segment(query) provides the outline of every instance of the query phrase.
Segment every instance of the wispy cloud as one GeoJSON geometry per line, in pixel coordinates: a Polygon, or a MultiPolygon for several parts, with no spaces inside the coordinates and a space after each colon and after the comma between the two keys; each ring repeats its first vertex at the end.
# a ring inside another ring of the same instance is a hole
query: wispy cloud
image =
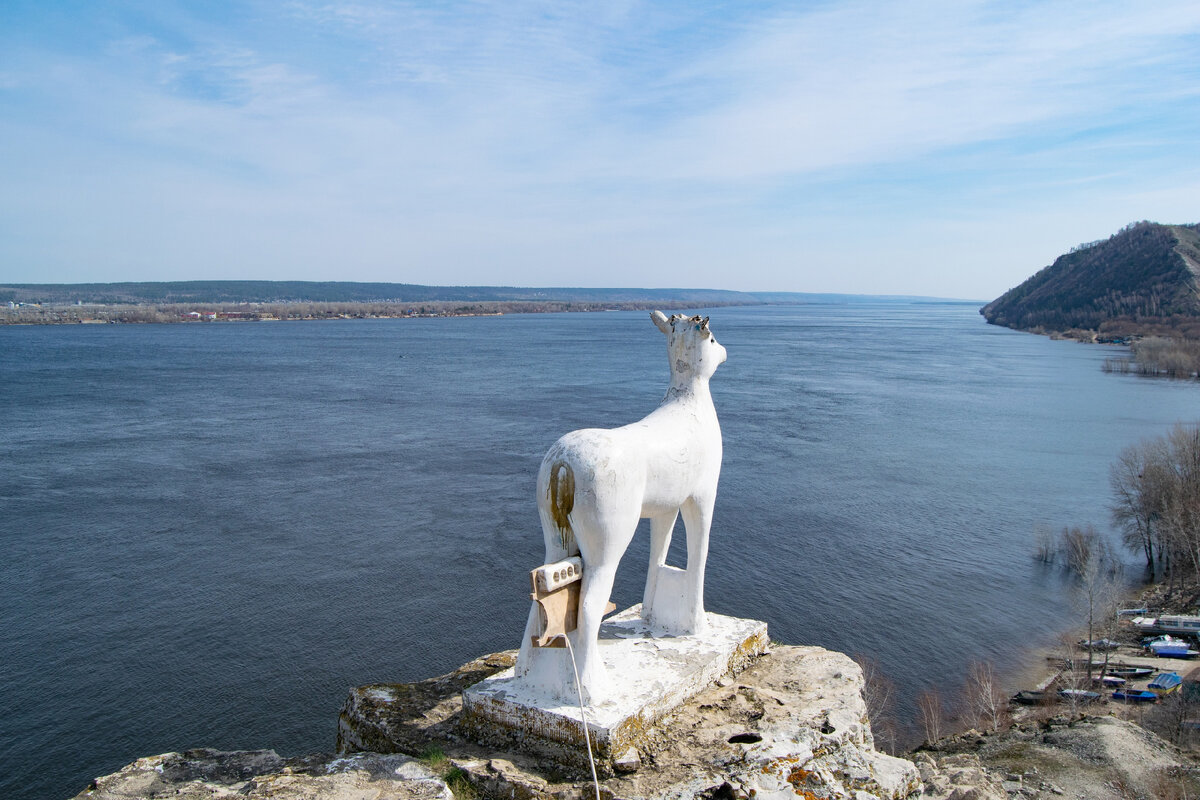
{"type": "Polygon", "coordinates": [[[1141,9],[1091,6],[1089,13],[1104,20],[1084,18],[1082,6],[1036,7],[998,17],[994,5],[954,2],[918,4],[846,3],[813,13],[768,19],[713,54],[683,68],[679,79],[723,89],[712,105],[682,119],[663,137],[662,150],[676,153],[677,174],[724,179],[784,175],[846,165],[861,165],[905,159],[943,149],[1030,133],[1033,127],[1086,128],[1124,110],[1194,97],[1195,73],[1164,82],[1165,66],[1195,64],[1180,33],[1200,29],[1200,15],[1195,7],[1158,10],[1154,15],[1142,14],[1141,9]]]}
{"type": "Polygon", "coordinates": [[[1179,186],[1195,186],[1200,165],[1191,145],[1200,133],[1200,67],[1193,54],[1200,10],[1194,3],[966,2],[887,3],[862,1],[768,7],[641,3],[230,3],[187,8],[166,3],[120,13],[96,6],[75,22],[32,8],[0,34],[0,146],[13,156],[0,165],[0,280],[66,280],[213,276],[345,278],[474,283],[684,283],[742,288],[831,289],[990,296],[1050,260],[1058,250],[1158,209],[1170,222],[1197,216],[1179,186]],[[1015,224],[1024,233],[982,253],[969,239],[1015,224]]]}

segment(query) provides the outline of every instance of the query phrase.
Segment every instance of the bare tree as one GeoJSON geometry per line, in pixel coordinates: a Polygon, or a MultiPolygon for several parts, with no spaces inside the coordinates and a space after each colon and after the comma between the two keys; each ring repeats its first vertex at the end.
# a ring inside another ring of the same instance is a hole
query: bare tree
{"type": "Polygon", "coordinates": [[[1083,660],[1086,656],[1090,660],[1086,650],[1079,648],[1073,635],[1069,632],[1063,634],[1059,639],[1064,669],[1059,675],[1055,684],[1072,715],[1076,714],[1084,701],[1084,697],[1081,692],[1091,690],[1091,683],[1087,668],[1083,668],[1083,660]]]}
{"type": "Polygon", "coordinates": [[[924,733],[926,743],[932,745],[941,739],[946,716],[941,696],[935,687],[922,691],[917,698],[917,703],[919,719],[924,733]]]}
{"type": "Polygon", "coordinates": [[[1177,552],[1186,559],[1187,563],[1195,573],[1200,574],[1200,427],[1176,425],[1167,436],[1167,444],[1169,477],[1167,494],[1162,515],[1165,527],[1177,552]]]}
{"type": "MultiPolygon", "coordinates": [[[[1075,600],[1083,615],[1086,623],[1086,639],[1083,646],[1087,661],[1085,672],[1088,683],[1092,680],[1098,640],[1115,634],[1116,614],[1122,595],[1121,566],[1113,555],[1106,541],[1102,539],[1089,527],[1086,545],[1068,559],[1074,564],[1077,580],[1075,600]]],[[[1100,678],[1107,670],[1109,648],[1102,647],[1103,662],[1100,678]]]]}
{"type": "Polygon", "coordinates": [[[1052,529],[1048,526],[1044,525],[1036,525],[1034,531],[1034,555],[1037,560],[1048,564],[1054,562],[1056,555],[1056,551],[1052,529]]]}
{"type": "Polygon", "coordinates": [[[966,697],[969,709],[974,713],[978,727],[995,732],[1000,730],[1007,721],[1008,709],[1006,696],[1001,687],[993,666],[988,662],[974,662],[969,666],[966,688],[966,697]]]}
{"type": "Polygon", "coordinates": [[[1076,573],[1080,573],[1098,550],[1104,547],[1104,542],[1092,526],[1064,528],[1060,535],[1060,550],[1063,554],[1066,568],[1076,573]]]}
{"type": "Polygon", "coordinates": [[[1130,549],[1143,552],[1152,571],[1167,577],[1170,588],[1178,579],[1176,569],[1187,569],[1200,574],[1200,426],[1178,424],[1166,435],[1124,449],[1111,470],[1110,479],[1114,493],[1113,518],[1123,531],[1123,543],[1130,549]]]}
{"type": "Polygon", "coordinates": [[[1192,723],[1198,710],[1196,696],[1184,686],[1168,694],[1146,712],[1145,722],[1146,726],[1166,739],[1179,746],[1184,746],[1193,733],[1192,723]]]}
{"type": "Polygon", "coordinates": [[[1129,549],[1134,551],[1141,550],[1145,556],[1147,569],[1152,571],[1154,567],[1155,541],[1153,524],[1157,509],[1156,504],[1147,491],[1146,471],[1152,459],[1151,448],[1146,442],[1124,448],[1110,470],[1110,482],[1116,500],[1112,508],[1113,519],[1122,531],[1122,543],[1129,549]]]}
{"type": "Polygon", "coordinates": [[[889,745],[885,749],[894,754],[896,747],[896,722],[893,710],[893,699],[895,684],[884,674],[876,661],[871,657],[860,654],[853,657],[862,670],[864,683],[863,696],[871,726],[876,738],[885,739],[889,745]]]}

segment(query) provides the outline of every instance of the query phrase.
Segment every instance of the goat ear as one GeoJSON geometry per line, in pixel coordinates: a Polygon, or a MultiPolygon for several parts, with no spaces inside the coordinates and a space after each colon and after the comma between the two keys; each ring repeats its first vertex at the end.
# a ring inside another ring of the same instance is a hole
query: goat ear
{"type": "Polygon", "coordinates": [[[661,311],[655,310],[650,313],[651,319],[657,328],[665,334],[669,333],[670,328],[668,319],[661,311]]]}

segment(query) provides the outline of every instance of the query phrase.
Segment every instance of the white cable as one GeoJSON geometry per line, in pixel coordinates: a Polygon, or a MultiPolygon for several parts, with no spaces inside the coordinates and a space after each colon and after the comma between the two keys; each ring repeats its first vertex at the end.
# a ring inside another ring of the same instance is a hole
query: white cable
{"type": "Polygon", "coordinates": [[[600,800],[599,786],[596,768],[590,744],[587,721],[583,702],[581,685],[573,648],[568,636],[564,634],[562,637],[566,643],[571,660],[574,674],[586,747],[594,785],[596,800],[600,800]]]}

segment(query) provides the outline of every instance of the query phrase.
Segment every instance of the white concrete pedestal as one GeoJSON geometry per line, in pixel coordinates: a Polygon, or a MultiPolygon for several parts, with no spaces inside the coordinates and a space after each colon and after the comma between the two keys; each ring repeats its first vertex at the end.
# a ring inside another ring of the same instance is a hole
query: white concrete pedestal
{"type": "MultiPolygon", "coordinates": [[[[604,772],[651,730],[658,720],[724,676],[744,668],[751,659],[768,651],[767,623],[707,613],[708,632],[687,636],[656,635],[640,618],[640,605],[635,605],[606,620],[601,627],[599,648],[610,677],[609,696],[597,705],[585,707],[592,750],[604,772]]],[[[587,761],[579,706],[550,698],[545,691],[508,669],[464,690],[460,729],[467,737],[483,744],[510,746],[537,756],[548,757],[568,768],[586,767],[587,761]]],[[[562,658],[569,658],[567,650],[561,649],[562,658]]]]}

